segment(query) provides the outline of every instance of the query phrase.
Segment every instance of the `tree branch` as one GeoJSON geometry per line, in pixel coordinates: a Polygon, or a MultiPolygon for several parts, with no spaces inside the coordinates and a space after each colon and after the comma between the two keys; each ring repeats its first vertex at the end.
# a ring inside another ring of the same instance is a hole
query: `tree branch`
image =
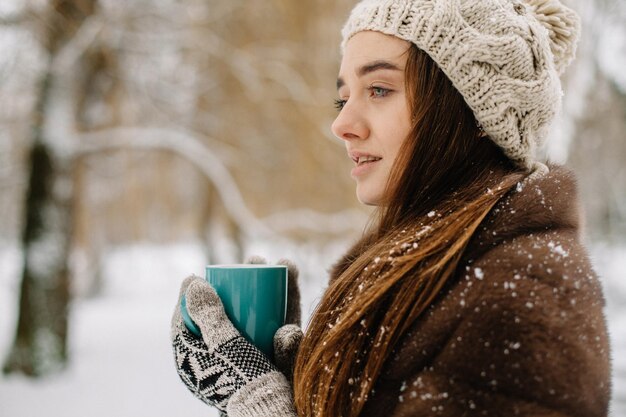
{"type": "Polygon", "coordinates": [[[149,128],[133,128],[123,127],[103,130],[96,132],[80,134],[80,141],[81,145],[77,152],[77,156],[119,148],[167,150],[179,155],[191,162],[210,180],[215,187],[227,211],[244,232],[253,236],[269,237],[276,234],[257,219],[247,207],[233,177],[217,156],[212,151],[202,144],[200,139],[184,131],[173,129],[149,128]]]}
{"type": "Polygon", "coordinates": [[[93,43],[104,26],[102,19],[96,15],[92,15],[86,19],[72,38],[54,57],[51,67],[52,71],[56,75],[62,74],[66,72],[78,62],[81,57],[93,43]]]}
{"type": "Polygon", "coordinates": [[[325,214],[306,209],[293,210],[276,213],[262,220],[258,219],[248,208],[234,179],[219,157],[203,144],[201,139],[192,133],[171,128],[122,127],[80,134],[80,146],[75,156],[83,156],[113,149],[139,149],[168,150],[193,163],[214,185],[228,213],[244,232],[255,237],[273,237],[278,232],[299,229],[334,234],[360,230],[366,220],[365,214],[356,210],[350,210],[329,214],[325,214]]]}
{"type": "Polygon", "coordinates": [[[19,13],[7,15],[0,15],[0,26],[17,26],[22,25],[33,20],[33,15],[28,9],[19,13]]]}

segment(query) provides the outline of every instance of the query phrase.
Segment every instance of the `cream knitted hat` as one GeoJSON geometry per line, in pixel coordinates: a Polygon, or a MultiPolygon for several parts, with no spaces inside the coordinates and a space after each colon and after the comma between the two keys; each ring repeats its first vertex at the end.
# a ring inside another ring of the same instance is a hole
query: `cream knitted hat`
{"type": "Polygon", "coordinates": [[[550,123],[560,109],[562,92],[559,76],[574,57],[580,30],[580,22],[577,14],[556,0],[527,0],[523,2],[516,0],[363,0],[354,7],[342,31],[343,39],[341,47],[343,51],[348,40],[357,32],[371,30],[395,36],[413,43],[433,59],[461,93],[484,131],[517,164],[528,169],[533,168],[536,148],[544,141],[550,123]]]}

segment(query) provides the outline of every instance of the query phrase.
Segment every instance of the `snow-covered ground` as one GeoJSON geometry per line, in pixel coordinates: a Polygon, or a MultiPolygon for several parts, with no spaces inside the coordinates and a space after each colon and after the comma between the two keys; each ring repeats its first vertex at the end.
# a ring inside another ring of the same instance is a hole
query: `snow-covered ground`
{"type": "MultiPolygon", "coordinates": [[[[174,367],[169,339],[169,322],[177,296],[178,280],[193,271],[201,271],[203,258],[196,246],[169,248],[138,247],[112,253],[105,267],[106,286],[101,297],[76,301],[71,305],[70,338],[70,364],[66,372],[37,381],[15,375],[0,380],[0,415],[7,417],[23,417],[41,415],[58,417],[103,416],[218,416],[190,394],[179,381],[174,367]]],[[[11,342],[17,308],[17,276],[11,271],[6,271],[7,265],[15,264],[18,256],[15,252],[9,254],[5,252],[0,263],[3,267],[0,297],[2,328],[0,350],[4,359],[11,342]]]]}
{"type": "MultiPolygon", "coordinates": [[[[121,417],[164,416],[208,417],[219,415],[191,395],[180,381],[175,370],[169,337],[169,322],[176,304],[180,282],[191,273],[202,275],[206,259],[199,244],[189,243],[163,247],[146,244],[130,247],[121,247],[109,252],[103,264],[104,291],[97,297],[74,301],[71,307],[70,336],[70,364],[65,372],[38,381],[20,376],[0,376],[0,417],[29,417],[40,415],[55,417],[121,417]]],[[[261,243],[251,245],[249,251],[266,257],[272,263],[283,257],[293,259],[303,271],[301,284],[304,315],[308,317],[327,280],[325,271],[346,246],[341,244],[325,246],[324,252],[306,245],[296,247],[285,242],[279,242],[270,248],[261,243]]],[[[15,326],[19,285],[20,254],[15,247],[0,246],[0,360],[4,360],[11,344],[15,326]]]]}
{"type": "MultiPolygon", "coordinates": [[[[163,247],[144,245],[118,248],[109,252],[104,263],[103,275],[105,284],[102,294],[97,297],[75,301],[71,307],[70,364],[64,372],[37,381],[19,376],[0,377],[0,414],[4,417],[29,417],[40,415],[59,417],[105,417],[218,416],[215,412],[189,394],[176,375],[169,340],[169,322],[176,300],[180,281],[190,273],[202,274],[205,259],[199,244],[189,243],[163,247]]],[[[594,262],[603,279],[608,303],[607,310],[613,346],[614,390],[613,417],[626,416],[626,280],[621,279],[626,265],[626,247],[599,246],[592,248],[594,262]]],[[[252,245],[247,251],[265,256],[272,262],[285,255],[297,262],[301,267],[304,314],[308,317],[326,282],[325,271],[345,246],[344,242],[319,248],[281,244],[270,247],[264,244],[252,245]]],[[[0,246],[0,359],[4,359],[12,340],[16,317],[20,256],[15,247],[0,246]]]]}

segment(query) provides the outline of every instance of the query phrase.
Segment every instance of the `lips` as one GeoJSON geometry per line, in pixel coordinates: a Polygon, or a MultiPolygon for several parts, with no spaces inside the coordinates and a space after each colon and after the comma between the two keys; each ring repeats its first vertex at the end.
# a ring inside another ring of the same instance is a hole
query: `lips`
{"type": "Polygon", "coordinates": [[[375,162],[381,159],[383,159],[382,158],[371,156],[367,156],[365,157],[359,157],[355,162],[358,164],[356,165],[361,165],[365,163],[371,162],[375,162]]]}
{"type": "Polygon", "coordinates": [[[370,171],[375,166],[378,161],[382,160],[381,157],[362,152],[352,151],[348,153],[350,157],[354,162],[356,166],[353,168],[351,173],[353,177],[357,177],[362,175],[370,171]]]}
{"type": "Polygon", "coordinates": [[[350,158],[354,161],[357,166],[359,166],[367,163],[376,162],[382,159],[382,158],[377,156],[365,153],[357,152],[349,152],[349,154],[350,158]]]}

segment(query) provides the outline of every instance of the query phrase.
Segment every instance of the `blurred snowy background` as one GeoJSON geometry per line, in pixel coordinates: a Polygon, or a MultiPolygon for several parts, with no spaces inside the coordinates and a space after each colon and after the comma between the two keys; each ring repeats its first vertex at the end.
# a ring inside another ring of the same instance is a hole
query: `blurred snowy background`
{"type": "MultiPolygon", "coordinates": [[[[0,413],[3,417],[58,416],[206,416],[217,415],[188,393],[175,374],[169,340],[169,322],[181,280],[190,273],[202,274],[205,263],[237,262],[254,253],[275,261],[288,256],[300,265],[305,318],[310,314],[326,283],[326,270],[366,225],[368,212],[357,204],[343,145],[332,137],[329,127],[335,113],[332,103],[339,60],[339,29],[354,0],[245,1],[235,0],[0,0],[0,364],[0,413]]],[[[567,0],[583,17],[583,35],[575,64],[564,75],[564,110],[544,151],[553,161],[565,163],[577,172],[587,223],[585,238],[605,287],[614,361],[613,417],[626,416],[626,192],[626,4],[621,0],[567,0]]]]}

